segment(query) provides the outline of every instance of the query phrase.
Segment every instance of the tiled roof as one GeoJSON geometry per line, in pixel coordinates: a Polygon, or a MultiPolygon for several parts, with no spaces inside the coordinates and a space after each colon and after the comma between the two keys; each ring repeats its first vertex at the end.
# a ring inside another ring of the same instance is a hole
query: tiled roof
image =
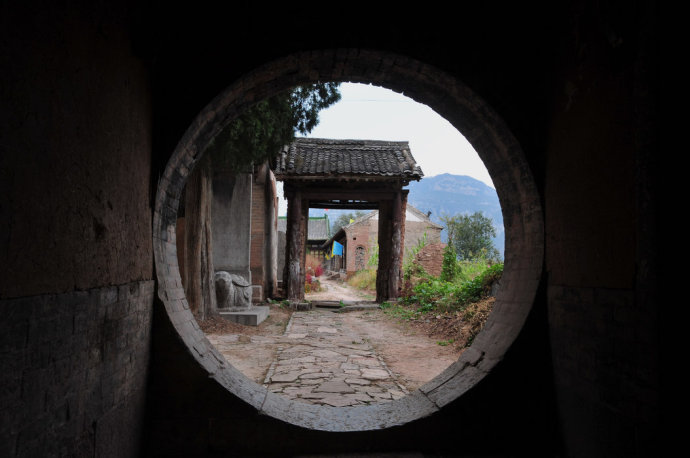
{"type": "MultiPolygon", "coordinates": [[[[405,217],[407,221],[410,216],[416,217],[419,220],[424,222],[434,227],[442,228],[443,226],[433,222],[428,215],[410,204],[406,202],[406,212],[405,217]]],[[[373,218],[378,219],[378,210],[373,210],[355,219],[355,221],[345,226],[346,227],[361,223],[373,218]]]]}
{"type": "MultiPolygon", "coordinates": [[[[310,217],[308,223],[308,240],[327,240],[330,236],[330,227],[327,215],[322,217],[310,217]]],[[[278,232],[286,232],[287,218],[281,215],[278,219],[278,232]]]]}
{"type": "Polygon", "coordinates": [[[279,155],[274,173],[278,178],[303,177],[362,177],[373,176],[394,177],[417,181],[423,177],[423,173],[411,153],[408,142],[402,141],[354,140],[343,140],[304,138],[298,138],[279,155]]]}
{"type": "Polygon", "coordinates": [[[308,223],[308,240],[326,240],[330,237],[330,233],[328,221],[327,217],[317,218],[311,218],[310,216],[308,223]]]}

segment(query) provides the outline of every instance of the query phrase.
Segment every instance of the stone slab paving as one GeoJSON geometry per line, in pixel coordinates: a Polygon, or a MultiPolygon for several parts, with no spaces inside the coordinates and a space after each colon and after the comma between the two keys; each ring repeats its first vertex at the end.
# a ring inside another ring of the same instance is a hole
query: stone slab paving
{"type": "Polygon", "coordinates": [[[311,311],[299,311],[294,313],[284,333],[283,340],[284,344],[279,347],[276,359],[271,366],[263,383],[271,391],[300,402],[341,407],[386,402],[405,396],[408,392],[373,349],[364,336],[360,336],[343,324],[341,315],[329,310],[316,309],[311,311]]]}

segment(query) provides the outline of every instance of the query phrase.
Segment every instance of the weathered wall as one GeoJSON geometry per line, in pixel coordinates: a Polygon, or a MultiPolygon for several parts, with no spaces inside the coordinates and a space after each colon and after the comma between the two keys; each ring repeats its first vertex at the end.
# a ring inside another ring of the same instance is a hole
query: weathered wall
{"type": "Polygon", "coordinates": [[[124,29],[127,11],[120,7],[104,10],[70,12],[48,5],[35,11],[29,4],[4,9],[2,16],[2,40],[5,45],[0,57],[4,75],[1,90],[0,133],[2,153],[0,157],[0,193],[2,197],[0,235],[0,298],[81,290],[106,285],[115,285],[151,278],[152,268],[149,192],[151,129],[150,89],[144,64],[131,55],[131,38],[124,29]]]}
{"type": "Polygon", "coordinates": [[[250,263],[252,278],[252,284],[259,287],[254,289],[255,294],[254,301],[261,301],[274,296],[277,285],[277,201],[275,178],[267,163],[257,167],[252,183],[251,202],[251,230],[250,253],[250,263]]]}
{"type": "Polygon", "coordinates": [[[653,172],[653,109],[649,83],[655,71],[650,55],[649,33],[654,10],[640,5],[640,10],[610,11],[584,7],[570,25],[571,38],[564,47],[559,71],[565,76],[556,83],[550,121],[545,187],[549,320],[556,381],[566,442],[571,453],[577,456],[612,455],[654,455],[659,452],[646,449],[657,431],[659,378],[657,305],[652,296],[655,257],[648,257],[655,242],[649,182],[653,172]]]}
{"type": "Polygon", "coordinates": [[[0,456],[136,456],[141,446],[149,355],[151,315],[154,285],[152,280],[66,293],[42,295],[0,301],[3,319],[0,323],[0,360],[3,369],[0,376],[2,416],[0,420],[0,456]]]}
{"type": "Polygon", "coordinates": [[[377,233],[378,231],[377,224],[372,224],[370,218],[365,221],[360,222],[351,225],[345,229],[346,237],[346,244],[345,248],[346,252],[346,270],[348,277],[357,272],[356,259],[356,253],[357,247],[361,246],[365,248],[365,265],[372,254],[377,241],[377,233]]]}
{"type": "Polygon", "coordinates": [[[270,246],[266,231],[266,208],[265,177],[256,173],[252,181],[251,200],[251,214],[249,254],[250,266],[253,289],[253,301],[260,301],[264,299],[264,291],[266,288],[266,279],[267,269],[271,267],[266,263],[265,255],[270,246]]]}
{"type": "Polygon", "coordinates": [[[0,456],[135,456],[139,451],[143,429],[153,295],[151,225],[151,92],[145,63],[132,53],[132,11],[119,4],[63,9],[53,2],[3,4],[0,15],[0,177],[0,391],[0,456]]]}
{"type": "Polygon", "coordinates": [[[405,231],[404,244],[406,253],[411,250],[426,236],[426,243],[436,243],[440,242],[440,238],[441,228],[431,224],[421,221],[415,221],[407,220],[405,223],[405,231]]]}
{"type": "Polygon", "coordinates": [[[439,242],[435,242],[426,245],[419,250],[415,256],[416,262],[429,274],[436,277],[440,276],[442,271],[443,259],[443,255],[446,244],[439,242]]]}
{"type": "Polygon", "coordinates": [[[215,171],[213,181],[212,227],[213,249],[213,262],[215,271],[226,271],[232,274],[240,275],[250,282],[252,281],[250,263],[252,193],[252,173],[235,174],[235,172],[215,171]]]}

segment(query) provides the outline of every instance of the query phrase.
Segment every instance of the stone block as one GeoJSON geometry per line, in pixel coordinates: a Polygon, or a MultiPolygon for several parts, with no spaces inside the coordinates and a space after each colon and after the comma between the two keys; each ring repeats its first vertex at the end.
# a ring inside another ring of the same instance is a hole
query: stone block
{"type": "Polygon", "coordinates": [[[314,309],[314,305],[310,302],[291,302],[290,304],[291,308],[297,311],[305,311],[312,310],[314,309]]]}
{"type": "Polygon", "coordinates": [[[267,318],[269,313],[269,306],[255,306],[247,310],[235,312],[220,312],[220,316],[225,319],[236,323],[251,326],[257,326],[267,318]]]}

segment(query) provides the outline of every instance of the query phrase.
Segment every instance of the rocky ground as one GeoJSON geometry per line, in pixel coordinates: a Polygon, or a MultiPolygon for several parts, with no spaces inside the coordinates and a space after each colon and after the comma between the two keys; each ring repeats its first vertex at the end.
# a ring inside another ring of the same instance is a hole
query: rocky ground
{"type": "MultiPolygon", "coordinates": [[[[423,320],[411,321],[398,320],[374,306],[362,310],[348,307],[326,308],[294,312],[279,304],[271,304],[270,316],[260,325],[253,327],[234,324],[219,318],[200,323],[208,338],[229,361],[251,379],[273,391],[301,402],[339,406],[384,402],[401,397],[432,379],[457,359],[462,351],[462,345],[457,340],[464,324],[456,316],[429,316],[423,320]]],[[[324,291],[308,295],[306,299],[314,301],[362,301],[370,298],[370,293],[363,293],[336,281],[322,280],[324,291]]]]}

